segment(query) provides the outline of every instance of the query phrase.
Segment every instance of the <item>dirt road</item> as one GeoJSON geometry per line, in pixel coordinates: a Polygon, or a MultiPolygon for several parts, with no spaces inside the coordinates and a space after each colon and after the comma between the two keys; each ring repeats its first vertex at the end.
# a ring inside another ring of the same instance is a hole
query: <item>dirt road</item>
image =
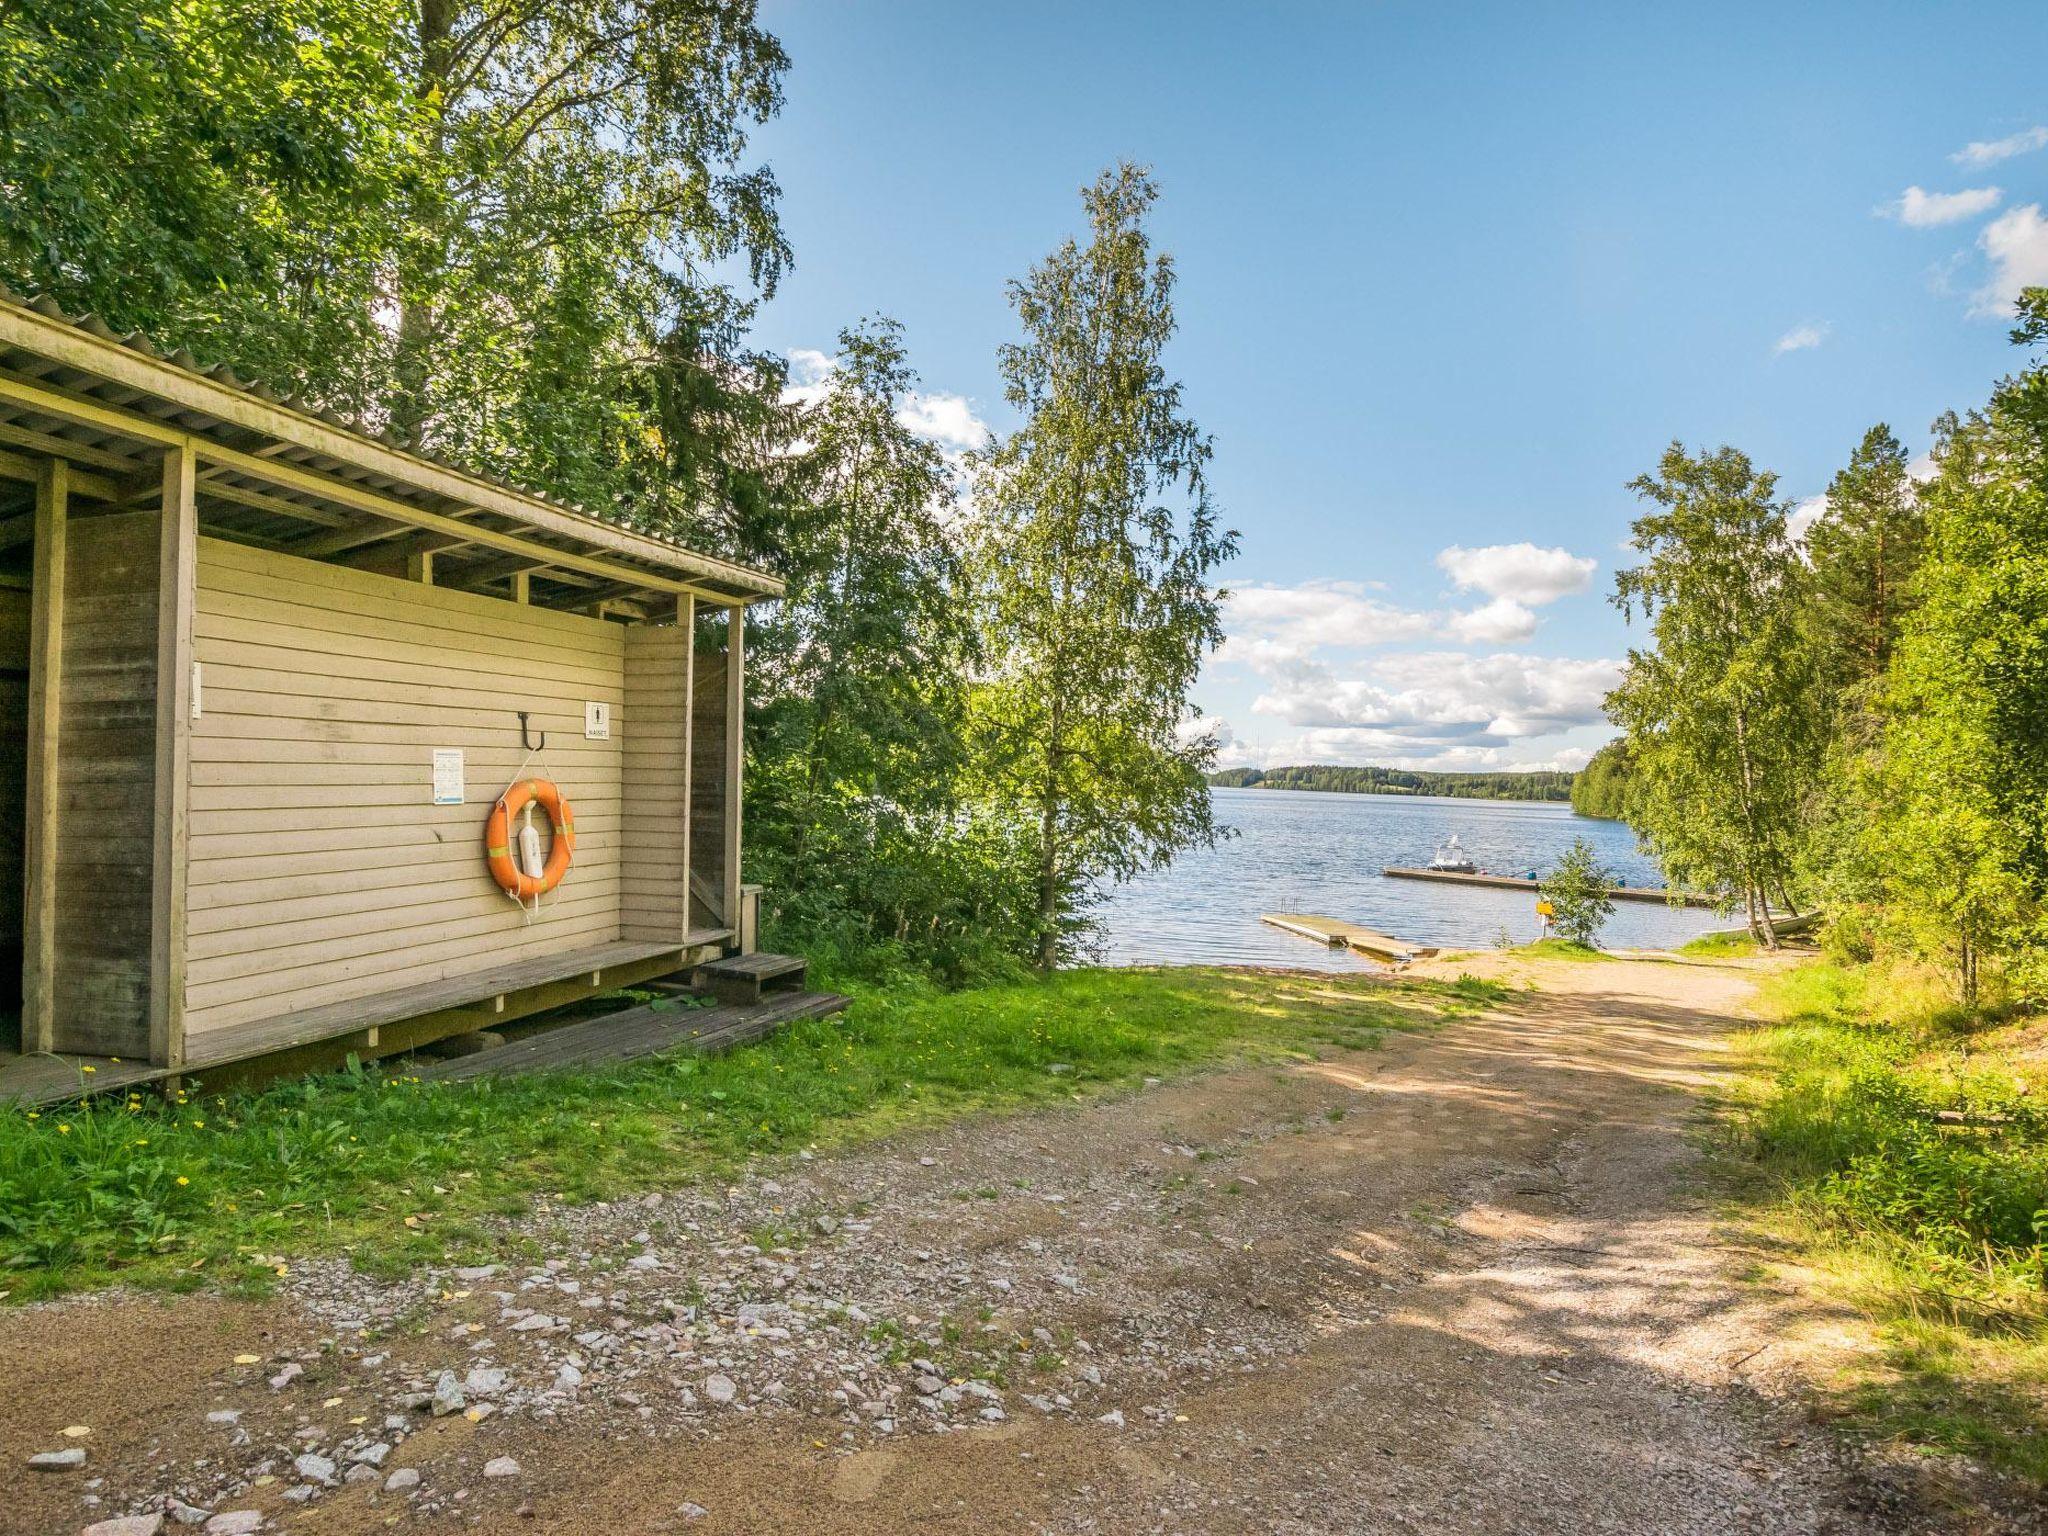
{"type": "Polygon", "coordinates": [[[278,1530],[482,1529],[557,1532],[1828,1532],[1998,1528],[1938,1514],[1846,1458],[1785,1399],[1799,1372],[1848,1333],[1813,1302],[1737,1282],[1742,1259],[1716,1231],[1694,1131],[1750,979],[1739,966],[1531,962],[1484,955],[1453,964],[1527,986],[1486,1016],[1295,1067],[1234,1070],[1068,1111],[961,1123],[929,1137],[774,1165],[733,1187],[531,1217],[532,1265],[380,1285],[332,1267],[310,1270],[270,1304],[106,1299],[0,1317],[1,1530],[67,1533],[175,1494],[197,1511],[257,1510],[278,1530]],[[80,1473],[18,1473],[29,1453],[75,1443],[90,1449],[80,1473]]]}

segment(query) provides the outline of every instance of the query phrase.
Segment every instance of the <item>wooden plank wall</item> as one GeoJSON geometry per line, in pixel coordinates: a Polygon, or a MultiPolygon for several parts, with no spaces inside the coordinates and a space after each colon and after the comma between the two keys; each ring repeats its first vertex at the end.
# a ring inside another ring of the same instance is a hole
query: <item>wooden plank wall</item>
{"type": "Polygon", "coordinates": [[[203,539],[200,546],[195,652],[202,674],[201,716],[193,722],[187,1036],[501,965],[513,959],[613,942],[621,933],[622,745],[633,728],[625,697],[625,627],[607,622],[203,539]],[[517,710],[549,734],[547,753],[528,770],[557,780],[575,809],[578,854],[569,875],[533,921],[488,878],[481,840],[490,805],[522,762],[517,710]],[[433,748],[464,749],[467,804],[431,804],[433,748]],[[610,741],[583,739],[584,701],[609,702],[614,716],[610,741]]]}
{"type": "Polygon", "coordinates": [[[726,745],[726,658],[723,651],[698,650],[695,657],[692,716],[690,827],[691,907],[693,922],[703,926],[734,926],[721,910],[726,883],[725,867],[727,750],[726,745]],[[706,890],[712,892],[717,908],[702,899],[706,890]]]}
{"type": "Polygon", "coordinates": [[[27,756],[30,591],[26,585],[0,586],[0,1008],[15,1008],[20,1004],[23,921],[26,774],[27,756]]]}
{"type": "Polygon", "coordinates": [[[62,611],[55,883],[54,1049],[141,1058],[148,1056],[156,757],[159,545],[160,513],[149,511],[72,520],[68,529],[62,611]]]}
{"type": "Polygon", "coordinates": [[[625,632],[625,718],[631,722],[631,735],[623,742],[624,844],[622,851],[621,938],[654,942],[678,939],[690,926],[684,874],[687,852],[689,778],[685,762],[688,692],[688,629],[674,626],[634,626],[625,632]]]}

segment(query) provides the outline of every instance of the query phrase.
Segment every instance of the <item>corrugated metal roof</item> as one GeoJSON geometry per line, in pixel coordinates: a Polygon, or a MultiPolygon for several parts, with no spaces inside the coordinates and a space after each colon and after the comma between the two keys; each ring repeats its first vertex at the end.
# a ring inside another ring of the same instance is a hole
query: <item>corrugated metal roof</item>
{"type": "MultiPolygon", "coordinates": [[[[589,524],[606,559],[631,558],[694,576],[710,575],[736,597],[751,598],[779,594],[782,583],[769,572],[699,551],[669,537],[643,530],[490,474],[413,448],[389,430],[374,431],[329,409],[275,391],[260,381],[243,379],[226,363],[205,364],[185,349],[166,350],[142,332],[117,333],[95,314],[71,315],[49,297],[26,298],[0,285],[0,303],[35,315],[188,375],[355,440],[387,460],[390,455],[480,485],[549,513],[547,530],[574,538],[576,529],[560,524],[563,519],[589,524]],[[616,541],[622,536],[654,548],[621,551],[616,541]]],[[[390,497],[401,487],[411,495],[431,494],[377,463],[329,462],[334,456],[308,448],[303,459],[279,461],[334,475],[344,466],[394,483],[377,489],[390,497]]],[[[192,406],[160,397],[158,404],[172,408],[181,427],[202,438],[231,424],[215,420],[191,421],[192,406]]],[[[120,409],[140,414],[137,400],[120,402],[120,409]]]]}

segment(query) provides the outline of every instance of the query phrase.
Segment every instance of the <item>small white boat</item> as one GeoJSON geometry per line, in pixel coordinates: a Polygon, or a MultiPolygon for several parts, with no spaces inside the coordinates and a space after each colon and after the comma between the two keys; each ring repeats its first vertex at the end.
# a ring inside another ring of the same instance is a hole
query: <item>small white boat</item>
{"type": "Polygon", "coordinates": [[[1437,848],[1435,854],[1427,868],[1436,873],[1471,874],[1477,873],[1477,866],[1462,847],[1457,836],[1453,834],[1437,848]]]}

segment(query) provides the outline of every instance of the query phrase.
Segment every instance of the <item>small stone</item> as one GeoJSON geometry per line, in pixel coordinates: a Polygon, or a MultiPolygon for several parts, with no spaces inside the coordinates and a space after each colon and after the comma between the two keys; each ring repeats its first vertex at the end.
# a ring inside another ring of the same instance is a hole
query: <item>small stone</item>
{"type": "Polygon", "coordinates": [[[946,1383],[936,1375],[922,1374],[916,1378],[915,1384],[918,1391],[925,1395],[935,1395],[941,1391],[946,1383]]]}
{"type": "Polygon", "coordinates": [[[430,1403],[433,1416],[442,1417],[461,1410],[467,1402],[461,1386],[452,1370],[444,1370],[437,1380],[430,1403]]]}
{"type": "Polygon", "coordinates": [[[484,1465],[483,1474],[486,1478],[499,1479],[519,1476],[521,1472],[521,1466],[514,1458],[507,1456],[492,1458],[484,1465]]]}
{"type": "Polygon", "coordinates": [[[474,1424],[483,1422],[497,1411],[497,1407],[494,1403],[484,1402],[472,1405],[465,1410],[463,1415],[466,1420],[474,1424]]]}
{"type": "Polygon", "coordinates": [[[465,1395],[476,1397],[493,1397],[504,1391],[508,1378],[507,1372],[500,1367],[478,1366],[469,1371],[463,1385],[465,1395]]]}
{"type": "Polygon", "coordinates": [[[920,1166],[926,1168],[937,1166],[937,1159],[930,1156],[921,1156],[918,1160],[920,1166]]]}
{"type": "Polygon", "coordinates": [[[206,1416],[206,1421],[210,1424],[231,1426],[237,1424],[241,1415],[239,1410],[230,1409],[211,1410],[206,1416]]]}
{"type": "Polygon", "coordinates": [[[1119,1409],[1114,1409],[1098,1417],[1097,1422],[1114,1427],[1121,1428],[1125,1422],[1123,1412],[1119,1409]]]}
{"type": "MultiPolygon", "coordinates": [[[[723,1405],[731,1403],[736,1395],[736,1387],[730,1378],[722,1374],[715,1373],[705,1379],[704,1386],[704,1393],[713,1403],[723,1405]]],[[[80,1460],[84,1457],[81,1451],[80,1460]]]]}
{"type": "Polygon", "coordinates": [[[293,1464],[298,1475],[307,1481],[329,1486],[333,1484],[336,1465],[332,1458],[308,1452],[296,1457],[293,1464]]]}
{"type": "Polygon", "coordinates": [[[166,1505],[166,1511],[174,1522],[181,1525],[194,1526],[203,1524],[209,1517],[210,1511],[187,1504],[173,1497],[166,1505]]]}
{"type": "Polygon", "coordinates": [[[206,1536],[251,1536],[261,1528],[264,1518],[261,1511],[249,1509],[218,1513],[205,1526],[206,1536]]]}
{"type": "Polygon", "coordinates": [[[814,1225],[819,1232],[826,1235],[832,1235],[838,1230],[839,1224],[837,1219],[829,1215],[817,1217],[814,1225]]]}
{"type": "Polygon", "coordinates": [[[386,1477],[383,1486],[387,1493],[401,1492],[417,1487],[420,1482],[420,1472],[412,1468],[401,1468],[393,1471],[386,1477]]]}
{"type": "Polygon", "coordinates": [[[352,1485],[378,1482],[382,1476],[375,1467],[359,1463],[349,1467],[343,1475],[343,1483],[352,1485]]]}
{"type": "Polygon", "coordinates": [[[276,1375],[269,1378],[269,1385],[274,1390],[282,1390],[303,1374],[303,1367],[296,1362],[286,1364],[276,1375]]]}
{"type": "Polygon", "coordinates": [[[153,1513],[123,1517],[100,1521],[84,1528],[80,1536],[157,1536],[162,1529],[163,1518],[161,1513],[153,1513]]]}
{"type": "Polygon", "coordinates": [[[1054,1075],[1065,1075],[1070,1074],[1075,1070],[1071,1063],[1056,1062],[1048,1065],[1047,1071],[1054,1075]]]}
{"type": "Polygon", "coordinates": [[[459,1280],[473,1283],[491,1278],[500,1272],[501,1265],[493,1264],[459,1267],[454,1272],[459,1280]]]}
{"type": "Polygon", "coordinates": [[[57,1471],[73,1469],[84,1465],[88,1456],[83,1447],[71,1447],[59,1450],[36,1453],[27,1458],[29,1467],[36,1470],[57,1471]]]}
{"type": "Polygon", "coordinates": [[[643,1253],[635,1256],[627,1261],[628,1267],[640,1270],[653,1270],[661,1268],[661,1261],[656,1255],[643,1253]]]}
{"type": "Polygon", "coordinates": [[[709,1513],[708,1509],[701,1505],[686,1501],[678,1507],[677,1514],[686,1521],[694,1521],[706,1517],[709,1513]]]}
{"type": "Polygon", "coordinates": [[[582,1385],[584,1379],[581,1371],[574,1365],[565,1363],[559,1369],[556,1376],[555,1385],[559,1390],[574,1391],[582,1385]]]}
{"type": "Polygon", "coordinates": [[[381,1467],[393,1448],[387,1442],[378,1442],[365,1447],[356,1453],[354,1458],[357,1462],[374,1467],[381,1467]]]}
{"type": "Polygon", "coordinates": [[[1055,1286],[1073,1292],[1078,1292],[1080,1288],[1080,1283],[1077,1277],[1064,1274],[1054,1274],[1050,1279],[1050,1283],[1055,1286]]]}

